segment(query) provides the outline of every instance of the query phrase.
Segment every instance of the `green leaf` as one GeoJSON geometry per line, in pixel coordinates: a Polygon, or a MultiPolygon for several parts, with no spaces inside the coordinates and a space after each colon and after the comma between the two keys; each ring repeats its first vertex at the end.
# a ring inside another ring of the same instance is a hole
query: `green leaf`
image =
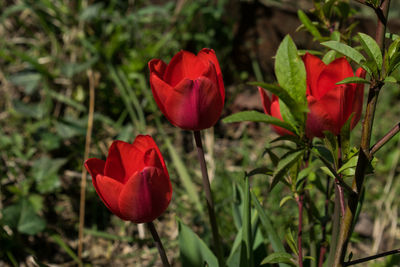
{"type": "Polygon", "coordinates": [[[242,241],[242,245],[243,243],[246,249],[246,256],[247,262],[246,266],[250,266],[250,267],[254,266],[253,255],[252,251],[253,245],[252,235],[251,218],[251,207],[250,190],[250,186],[249,177],[245,176],[244,187],[244,194],[243,209],[242,213],[243,217],[242,222],[243,220],[243,224],[242,241]]]}
{"type": "Polygon", "coordinates": [[[379,77],[379,74],[381,70],[383,61],[381,50],[376,42],[373,38],[366,34],[362,33],[358,33],[358,34],[360,38],[360,42],[363,47],[365,52],[367,53],[370,58],[374,60],[376,67],[378,71],[377,75],[374,77],[379,77]]]}
{"type": "Polygon", "coordinates": [[[265,167],[262,167],[256,168],[247,173],[247,176],[250,177],[258,174],[271,175],[273,174],[273,171],[267,167],[263,166],[265,167]]]}
{"type": "Polygon", "coordinates": [[[323,62],[327,65],[331,63],[336,57],[336,53],[338,53],[334,50],[329,50],[324,56],[322,59],[323,62]]]}
{"type": "Polygon", "coordinates": [[[344,84],[354,83],[361,84],[370,84],[370,81],[367,80],[359,77],[354,76],[356,77],[348,77],[344,79],[343,80],[336,83],[337,85],[344,84]]]}
{"type": "Polygon", "coordinates": [[[384,81],[385,83],[389,82],[387,83],[397,83],[396,77],[395,79],[393,76],[387,76],[384,81]]]}
{"type": "Polygon", "coordinates": [[[80,259],[79,258],[69,246],[65,243],[60,235],[54,234],[50,236],[51,241],[52,240],[60,246],[62,250],[64,250],[78,265],[82,265],[82,263],[80,259]]]}
{"type": "Polygon", "coordinates": [[[26,94],[31,95],[36,90],[39,83],[42,79],[42,77],[39,73],[33,72],[20,72],[22,73],[17,73],[10,76],[9,79],[13,84],[19,86],[23,87],[26,94]]]}
{"type": "Polygon", "coordinates": [[[334,50],[342,54],[356,62],[356,63],[361,65],[368,73],[372,75],[371,71],[368,66],[365,65],[366,60],[364,56],[359,52],[355,49],[347,45],[337,41],[327,41],[320,44],[334,50]]]}
{"type": "Polygon", "coordinates": [[[13,228],[17,228],[18,232],[30,235],[34,235],[44,230],[47,222],[38,215],[37,215],[34,208],[28,199],[24,198],[15,204],[7,207],[3,211],[3,220],[4,224],[8,225],[13,228]]]}
{"type": "Polygon", "coordinates": [[[293,234],[290,228],[287,231],[287,232],[285,236],[285,240],[286,238],[287,243],[293,252],[294,253],[297,255],[298,255],[298,251],[297,244],[294,239],[293,234]]]}
{"type": "Polygon", "coordinates": [[[288,130],[292,132],[294,132],[293,128],[287,123],[281,120],[263,113],[261,113],[257,111],[243,111],[231,115],[227,117],[225,117],[222,121],[225,123],[230,123],[246,121],[259,122],[263,122],[268,124],[272,124],[283,128],[288,130]]]}
{"type": "MultiPolygon", "coordinates": [[[[251,192],[251,195],[253,203],[259,215],[260,220],[263,227],[271,244],[272,248],[275,252],[286,252],[281,240],[278,235],[277,232],[273,226],[271,220],[259,202],[254,192],[251,192]]],[[[280,267],[287,267],[287,265],[285,264],[280,264],[280,267]]]]}
{"type": "Polygon", "coordinates": [[[292,255],[288,253],[284,252],[276,252],[267,256],[261,263],[261,265],[266,264],[284,263],[289,264],[292,266],[296,266],[292,260],[292,255]]]}
{"type": "Polygon", "coordinates": [[[321,34],[320,33],[316,27],[308,17],[302,10],[298,10],[298,16],[301,21],[303,24],[307,29],[316,39],[320,39],[321,38],[321,34]]]}
{"type": "Polygon", "coordinates": [[[294,196],[289,195],[287,196],[286,196],[283,198],[281,200],[279,204],[279,207],[282,207],[287,201],[292,200],[296,200],[292,197],[294,196]]]}
{"type": "Polygon", "coordinates": [[[351,122],[353,118],[355,113],[353,112],[349,117],[346,122],[342,127],[340,134],[341,146],[341,151],[343,160],[346,161],[348,157],[348,155],[350,151],[350,138],[351,126],[351,122]]]}
{"type": "Polygon", "coordinates": [[[292,152],[286,154],[283,158],[281,158],[276,169],[274,173],[272,182],[270,186],[269,191],[271,191],[275,186],[284,176],[288,171],[297,161],[303,154],[304,152],[303,150],[300,150],[292,152]]]}
{"type": "Polygon", "coordinates": [[[36,182],[36,186],[37,190],[41,193],[47,193],[52,192],[60,187],[61,183],[59,179],[58,172],[61,167],[66,163],[66,159],[52,159],[47,156],[42,156],[42,157],[34,161],[32,166],[31,173],[36,182]]]}
{"type": "Polygon", "coordinates": [[[298,55],[298,52],[295,44],[292,40],[288,34],[283,40],[280,45],[277,52],[275,60],[275,72],[279,85],[287,91],[290,96],[301,106],[307,108],[306,91],[306,72],[304,64],[302,60],[298,55]]]}
{"type": "Polygon", "coordinates": [[[177,219],[178,223],[179,239],[180,254],[182,266],[205,266],[206,263],[210,267],[219,267],[218,261],[216,257],[202,240],[188,227],[179,219],[177,219]]]}

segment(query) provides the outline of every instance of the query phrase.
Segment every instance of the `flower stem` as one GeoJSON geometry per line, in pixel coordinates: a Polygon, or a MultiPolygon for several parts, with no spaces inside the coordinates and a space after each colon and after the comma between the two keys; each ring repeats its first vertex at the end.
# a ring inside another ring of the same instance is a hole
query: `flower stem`
{"type": "Polygon", "coordinates": [[[205,192],[206,198],[209,217],[210,222],[212,230],[213,237],[216,254],[220,266],[225,266],[223,259],[222,249],[221,240],[220,242],[218,227],[216,219],[213,199],[207,169],[204,154],[200,131],[194,131],[194,136],[197,148],[198,153],[198,157],[201,169],[203,181],[203,188],[205,192]]]}
{"type": "Polygon", "coordinates": [[[148,227],[150,232],[151,232],[152,236],[157,248],[161,259],[164,267],[170,267],[170,265],[167,257],[163,246],[158,234],[154,225],[153,222],[148,222],[150,223],[146,223],[148,227]]]}
{"type": "Polygon", "coordinates": [[[393,137],[400,131],[400,123],[397,123],[390,131],[375,144],[374,144],[370,150],[370,154],[371,156],[374,154],[384,145],[393,137]]]}
{"type": "MultiPolygon", "coordinates": [[[[356,194],[351,194],[348,199],[345,215],[341,223],[338,246],[337,246],[335,254],[335,261],[333,266],[338,267],[344,266],[344,259],[346,255],[347,247],[351,234],[353,221],[356,211],[364,181],[366,169],[371,159],[370,148],[370,143],[376,106],[379,92],[383,85],[382,83],[373,78],[371,81],[365,115],[362,125],[361,141],[358,160],[356,168],[355,177],[354,176],[352,187],[356,194]]],[[[378,19],[375,37],[375,40],[383,52],[384,50],[384,35],[385,35],[387,19],[390,0],[382,0],[380,6],[374,9],[378,19]]]]}

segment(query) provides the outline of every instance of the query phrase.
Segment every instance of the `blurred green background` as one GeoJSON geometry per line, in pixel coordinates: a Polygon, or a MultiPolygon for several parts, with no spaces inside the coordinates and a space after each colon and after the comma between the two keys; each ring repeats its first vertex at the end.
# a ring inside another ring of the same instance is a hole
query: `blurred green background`
{"type": "MultiPolygon", "coordinates": [[[[201,183],[191,134],[175,128],[165,119],[156,107],[149,87],[147,63],[151,58],[161,58],[167,63],[175,53],[182,49],[197,53],[203,46],[215,49],[223,72],[227,98],[223,116],[245,109],[262,109],[257,90],[245,84],[249,80],[273,81],[273,56],[280,41],[287,33],[291,34],[301,49],[322,49],[308,33],[296,30],[300,24],[296,14],[298,7],[308,11],[312,6],[312,1],[231,1],[227,0],[125,1],[0,0],[0,243],[0,266],[34,266],[33,262],[74,267],[78,261],[76,253],[78,234],[80,181],[83,162],[88,115],[90,85],[95,86],[95,106],[93,132],[90,147],[90,157],[105,158],[109,144],[116,139],[132,142],[137,134],[151,134],[159,146],[167,163],[174,189],[173,201],[165,214],[156,223],[174,266],[180,266],[175,216],[181,218],[207,241],[211,238],[204,213],[205,209],[200,187],[201,183]],[[89,82],[90,77],[98,77],[98,82],[89,82]]],[[[241,177],[244,171],[271,164],[268,158],[262,156],[265,146],[275,135],[269,127],[255,124],[224,125],[220,121],[214,129],[207,130],[204,134],[207,157],[224,242],[229,245],[234,240],[235,228],[231,216],[231,205],[233,201],[232,181],[241,177]]],[[[83,261],[88,265],[103,266],[114,265],[149,266],[157,265],[158,256],[148,234],[143,235],[137,226],[120,220],[109,212],[96,195],[88,176],[83,261]]],[[[396,136],[378,155],[379,160],[376,177],[367,181],[368,199],[364,207],[363,220],[355,240],[367,242],[367,247],[360,241],[354,249],[367,255],[399,244],[398,215],[400,202],[397,197],[400,185],[399,174],[400,141],[396,136]]],[[[283,187],[278,187],[271,195],[267,195],[268,176],[256,176],[252,185],[255,192],[264,198],[274,224],[282,226],[282,234],[296,216],[294,205],[286,204],[284,214],[279,206],[283,187]]],[[[385,133],[399,118],[398,102],[400,95],[397,86],[387,86],[381,96],[378,110],[374,140],[385,133]]],[[[373,34],[373,14],[355,4],[359,21],[358,30],[373,34]]],[[[400,30],[400,4],[392,0],[390,29],[394,32],[400,30]]],[[[359,135],[359,127],[353,131],[359,135]]]]}

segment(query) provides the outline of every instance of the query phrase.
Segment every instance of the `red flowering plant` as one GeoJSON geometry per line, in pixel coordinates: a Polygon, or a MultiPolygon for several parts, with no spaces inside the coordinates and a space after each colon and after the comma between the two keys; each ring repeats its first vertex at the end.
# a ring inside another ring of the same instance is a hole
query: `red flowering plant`
{"type": "MultiPolygon", "coordinates": [[[[218,222],[205,159],[200,131],[214,126],[221,116],[225,99],[225,89],[219,62],[214,50],[205,48],[196,54],[181,50],[167,64],[159,58],[148,61],[149,81],[155,102],[162,113],[171,124],[184,130],[193,131],[197,150],[210,226],[203,229],[206,236],[212,236],[213,243],[210,247],[182,221],[178,220],[180,253],[182,266],[258,266],[272,264],[283,266],[330,266],[341,267],[355,264],[359,261],[345,260],[347,248],[356,218],[356,211],[361,208],[364,177],[373,167],[374,153],[398,131],[400,127],[395,128],[374,146],[370,147],[372,123],[378,92],[386,82],[396,80],[389,75],[400,65],[400,38],[395,39],[385,53],[382,36],[375,40],[361,32],[354,40],[360,44],[359,51],[347,45],[337,31],[324,37],[319,31],[322,24],[314,25],[303,11],[298,13],[303,25],[327,51],[299,51],[289,34],[283,39],[274,58],[276,83],[251,82],[252,87],[257,85],[264,112],[245,111],[230,115],[222,120],[226,123],[246,121],[268,123],[279,136],[268,143],[264,154],[269,154],[268,163],[273,166],[260,166],[244,174],[244,181],[233,179],[232,201],[233,219],[237,232],[234,238],[220,235],[218,222]],[[259,198],[265,192],[274,190],[279,182],[286,186],[280,204],[280,208],[292,199],[296,204],[298,221],[286,229],[286,241],[282,241],[278,230],[274,228],[269,211],[262,207],[259,198]],[[361,119],[366,83],[370,88],[362,128],[360,147],[350,147],[350,134],[361,119]],[[261,182],[269,188],[259,193],[251,188],[255,174],[269,176],[261,182]],[[293,233],[292,226],[297,226],[296,242],[293,233]],[[308,259],[313,259],[313,264],[305,263],[308,259]],[[349,178],[354,180],[352,186],[348,182],[349,178]],[[229,240],[234,240],[233,245],[229,246],[229,240]],[[311,229],[309,234],[303,229],[311,229]]],[[[140,223],[150,223],[164,212],[171,200],[172,189],[165,163],[158,148],[150,136],[138,136],[132,145],[118,140],[111,145],[106,161],[98,159],[88,159],[85,164],[92,177],[93,185],[100,198],[110,211],[122,219],[140,223]]],[[[326,23],[326,16],[335,11],[333,1],[315,6],[322,22],[326,23]]],[[[158,247],[165,266],[170,266],[160,241],[158,247]]],[[[172,159],[176,161],[178,157],[166,137],[172,159]]],[[[370,1],[366,2],[376,10],[386,10],[387,6],[376,6],[370,1]]],[[[196,190],[189,190],[191,199],[196,197],[196,190]]],[[[192,187],[190,177],[182,182],[192,187]]],[[[203,211],[200,204],[199,213],[202,220],[203,211]]],[[[384,29],[381,20],[378,33],[384,29]]],[[[178,169],[184,168],[182,162],[178,162],[178,169]]],[[[325,28],[325,34],[333,29],[325,28]]]]}

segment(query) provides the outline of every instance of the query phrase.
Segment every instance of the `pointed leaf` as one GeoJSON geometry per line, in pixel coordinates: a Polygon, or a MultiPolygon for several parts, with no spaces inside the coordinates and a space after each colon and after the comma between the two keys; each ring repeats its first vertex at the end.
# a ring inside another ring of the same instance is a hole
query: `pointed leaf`
{"type": "Polygon", "coordinates": [[[303,24],[312,35],[317,39],[321,38],[321,34],[320,33],[316,27],[308,17],[302,10],[298,10],[298,16],[301,21],[303,24]]]}
{"type": "Polygon", "coordinates": [[[292,266],[296,266],[292,260],[292,255],[288,253],[284,252],[276,252],[267,256],[261,263],[261,265],[265,264],[284,263],[288,264],[292,266]]]}
{"type": "Polygon", "coordinates": [[[361,84],[370,84],[370,81],[367,80],[359,77],[348,77],[344,79],[343,80],[336,83],[337,85],[344,84],[354,83],[361,84]]]}
{"type": "MultiPolygon", "coordinates": [[[[273,226],[271,221],[268,215],[263,208],[257,198],[255,194],[251,190],[251,195],[253,203],[259,215],[260,220],[263,227],[265,231],[273,249],[276,252],[286,252],[282,242],[277,233],[277,232],[273,226]]],[[[280,264],[280,267],[286,267],[289,265],[284,264],[280,264]]]]}
{"type": "Polygon", "coordinates": [[[279,85],[287,91],[288,93],[300,106],[307,107],[306,92],[306,72],[304,64],[301,58],[299,57],[297,49],[295,44],[288,34],[283,40],[280,45],[277,52],[275,60],[275,72],[279,85]]]}
{"type": "Polygon", "coordinates": [[[337,41],[327,41],[320,44],[334,50],[342,54],[356,62],[356,63],[361,65],[369,74],[372,74],[370,69],[363,63],[367,61],[366,60],[365,57],[359,52],[355,49],[347,45],[337,41]]]}
{"type": "Polygon", "coordinates": [[[303,154],[305,152],[302,150],[298,150],[300,151],[296,151],[286,154],[286,156],[279,161],[277,168],[275,171],[271,185],[269,191],[271,191],[275,186],[284,176],[288,171],[297,161],[303,154]]]}
{"type": "Polygon", "coordinates": [[[263,113],[261,113],[257,111],[243,111],[231,115],[227,117],[225,117],[222,121],[225,123],[230,123],[246,121],[259,122],[263,122],[268,124],[272,124],[283,128],[288,130],[294,133],[294,129],[287,123],[276,118],[263,113]]]}
{"type": "MultiPolygon", "coordinates": [[[[376,42],[373,38],[366,34],[362,33],[358,33],[358,34],[360,38],[360,42],[364,49],[364,50],[368,55],[371,59],[373,59],[376,65],[378,71],[380,72],[380,71],[382,67],[383,60],[381,50],[376,42]]],[[[379,76],[374,76],[377,77],[379,76]]]]}
{"type": "Polygon", "coordinates": [[[188,227],[180,220],[178,218],[179,240],[180,254],[182,266],[205,266],[205,262],[210,267],[218,267],[218,261],[216,257],[202,240],[188,227]]]}

